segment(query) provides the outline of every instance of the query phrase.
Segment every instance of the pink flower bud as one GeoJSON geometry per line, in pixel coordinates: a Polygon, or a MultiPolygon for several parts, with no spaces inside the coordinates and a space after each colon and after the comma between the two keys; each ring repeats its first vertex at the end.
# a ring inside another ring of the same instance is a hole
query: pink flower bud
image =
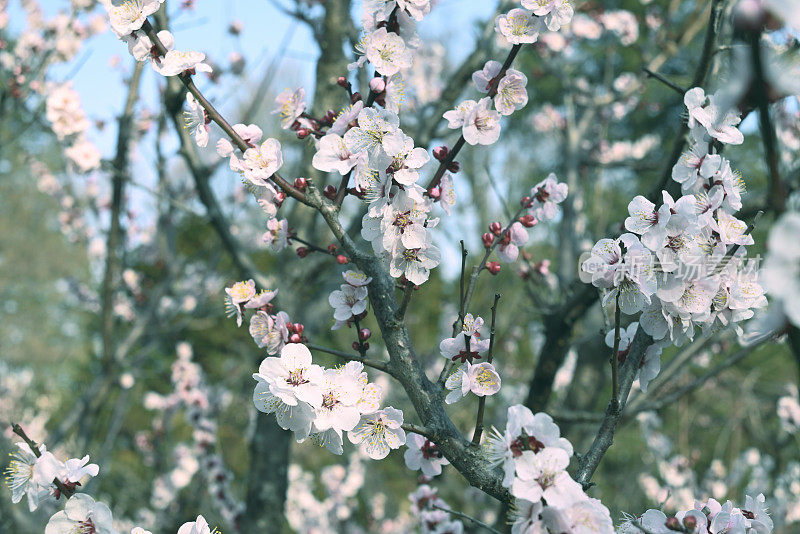
{"type": "Polygon", "coordinates": [[[323,195],[327,198],[331,200],[333,200],[336,198],[337,192],[336,188],[332,185],[328,185],[324,187],[323,191],[323,195]]]}
{"type": "Polygon", "coordinates": [[[341,254],[336,257],[337,264],[338,263],[342,265],[347,264],[349,261],[347,257],[341,254]]]}
{"type": "Polygon", "coordinates": [[[500,271],[501,267],[499,263],[494,261],[492,262],[487,262],[486,265],[487,268],[492,275],[497,275],[500,271]]]}
{"type": "Polygon", "coordinates": [[[305,178],[299,177],[294,180],[294,187],[299,190],[304,192],[307,186],[307,182],[305,178]]]}
{"type": "Polygon", "coordinates": [[[351,84],[350,83],[345,77],[341,76],[337,79],[337,85],[346,89],[350,88],[351,84]]]}
{"type": "Polygon", "coordinates": [[[434,158],[440,161],[444,161],[447,157],[449,153],[449,147],[446,145],[442,145],[434,148],[433,153],[434,158]]]}
{"type": "Polygon", "coordinates": [[[487,232],[482,235],[482,238],[484,246],[487,249],[491,247],[494,240],[494,236],[492,234],[487,232]]]}
{"type": "Polygon", "coordinates": [[[328,251],[332,253],[338,250],[338,246],[335,244],[330,244],[327,248],[328,251]]]}
{"type": "Polygon", "coordinates": [[[295,333],[290,336],[289,341],[292,343],[300,343],[302,339],[300,335],[295,333]]]}
{"type": "Polygon", "coordinates": [[[375,77],[370,80],[369,85],[372,92],[380,94],[384,92],[386,88],[386,84],[385,80],[381,77],[375,77]]]}
{"type": "Polygon", "coordinates": [[[489,226],[489,231],[498,236],[502,233],[503,228],[500,222],[492,222],[489,226]]]}
{"type": "Polygon", "coordinates": [[[531,197],[527,196],[526,196],[521,199],[521,206],[525,207],[529,207],[532,205],[532,201],[531,197]]]}
{"type": "Polygon", "coordinates": [[[371,333],[370,329],[366,328],[362,328],[359,332],[359,338],[361,341],[365,341],[369,339],[371,337],[371,333]]]}
{"type": "Polygon", "coordinates": [[[437,200],[440,196],[440,191],[438,187],[432,187],[428,192],[429,197],[430,197],[435,200],[437,200]]]}
{"type": "Polygon", "coordinates": [[[538,222],[536,218],[532,215],[528,214],[519,218],[519,222],[524,226],[528,228],[535,226],[538,222]]]}
{"type": "Polygon", "coordinates": [[[300,139],[305,139],[312,132],[308,129],[306,128],[301,128],[297,130],[297,137],[300,139]]]}

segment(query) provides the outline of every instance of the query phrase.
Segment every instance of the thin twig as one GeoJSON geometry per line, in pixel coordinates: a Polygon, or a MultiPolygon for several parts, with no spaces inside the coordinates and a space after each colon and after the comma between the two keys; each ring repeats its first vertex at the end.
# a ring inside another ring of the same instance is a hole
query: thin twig
{"type": "Polygon", "coordinates": [[[763,60],[761,54],[760,33],[756,32],[750,35],[751,58],[755,75],[753,89],[759,113],[759,124],[764,150],[764,158],[769,174],[770,189],[769,193],[771,202],[778,213],[785,211],[786,205],[786,190],[780,174],[776,134],[770,115],[769,106],[769,99],[767,93],[767,83],[764,72],[763,60]]]}
{"type": "Polygon", "coordinates": [[[406,312],[412,296],[414,292],[414,284],[411,282],[406,282],[403,291],[403,299],[398,309],[397,316],[398,320],[402,320],[406,312]]]}
{"type": "MultiPolygon", "coordinates": [[[[483,423],[486,399],[486,395],[479,398],[479,399],[475,430],[472,441],[476,445],[480,444],[482,433],[484,428],[483,423]]],[[[487,362],[491,363],[493,359],[493,349],[495,341],[495,330],[497,306],[501,296],[498,292],[494,297],[494,302],[491,309],[492,315],[490,333],[490,343],[488,351],[487,362]]]]}
{"type": "Polygon", "coordinates": [[[322,352],[341,357],[348,360],[360,362],[364,365],[386,373],[392,375],[386,363],[382,362],[378,362],[362,358],[360,355],[356,355],[342,351],[321,346],[315,344],[307,343],[306,346],[311,350],[322,352]]]}
{"type": "Polygon", "coordinates": [[[433,442],[434,440],[434,436],[430,430],[422,426],[417,425],[410,423],[404,423],[400,426],[407,432],[412,432],[421,435],[425,437],[429,440],[433,442]]]}
{"type": "MultiPolygon", "coordinates": [[[[243,153],[252,147],[240,137],[228,122],[205,97],[195,85],[190,74],[184,73],[177,76],[204,109],[209,119],[216,123],[243,153]]],[[[305,204],[309,203],[305,195],[282,177],[279,173],[275,172],[271,178],[286,194],[305,204]]],[[[159,54],[163,56],[167,53],[167,49],[160,40],[155,30],[148,20],[143,22],[142,29],[151,40],[159,54]]]]}
{"type": "Polygon", "coordinates": [[[618,411],[619,407],[619,356],[620,334],[620,305],[619,301],[620,297],[620,291],[618,290],[615,301],[615,324],[613,349],[611,357],[612,379],[612,404],[618,411]]]}
{"type": "Polygon", "coordinates": [[[452,515],[468,520],[481,527],[493,533],[498,534],[503,534],[497,530],[485,523],[462,512],[442,507],[432,503],[431,506],[435,508],[443,511],[452,515]]]}
{"type": "Polygon", "coordinates": [[[673,82],[659,73],[653,71],[646,67],[644,67],[643,70],[648,76],[656,79],[664,84],[678,93],[682,96],[688,91],[681,86],[673,82]]]}

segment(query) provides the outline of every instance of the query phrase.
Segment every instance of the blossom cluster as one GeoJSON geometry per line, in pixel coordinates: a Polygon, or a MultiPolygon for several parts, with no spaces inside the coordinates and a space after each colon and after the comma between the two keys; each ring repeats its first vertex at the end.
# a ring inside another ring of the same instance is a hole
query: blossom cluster
{"type": "Polygon", "coordinates": [[[359,271],[354,270],[350,270],[343,273],[345,283],[340,285],[340,289],[333,291],[329,297],[329,303],[334,309],[334,315],[335,323],[331,330],[335,330],[349,324],[355,319],[359,318],[366,312],[368,291],[366,286],[371,282],[372,278],[359,271]]]}
{"type": "Polygon", "coordinates": [[[444,400],[448,404],[456,402],[471,392],[478,396],[494,395],[501,389],[501,380],[499,375],[492,364],[488,362],[473,364],[474,360],[481,359],[483,354],[490,348],[490,339],[482,339],[480,331],[484,324],[484,320],[480,317],[474,317],[468,313],[464,318],[462,329],[455,337],[444,339],[439,346],[442,356],[453,362],[460,361],[461,365],[452,372],[445,382],[445,388],[450,391],[444,400]]]}
{"type": "MultiPolygon", "coordinates": [[[[666,191],[662,192],[663,203],[659,206],[642,196],[635,197],[628,206],[629,216],[625,221],[626,234],[598,241],[581,265],[581,278],[607,291],[603,304],[616,298],[623,314],[639,314],[639,326],[656,341],[651,359],[665,346],[671,344],[680,345],[693,338],[698,327],[706,334],[752,317],[755,309],[766,305],[764,290],[757,280],[758,272],[746,258],[745,246],[753,243],[746,223],[734,216],[742,206],[743,181],[727,160],[715,150],[718,143],[741,144],[743,137],[737,126],[740,119],[737,111],[720,108],[717,96],[707,97],[701,88],[688,90],[684,98],[692,141],[689,149],[672,169],[672,178],[681,185],[683,195],[676,200],[666,191]]],[[[657,373],[653,361],[649,368],[657,373]]]]}
{"type": "Polygon", "coordinates": [[[712,498],[705,502],[696,502],[693,509],[681,511],[668,518],[661,510],[652,509],[647,511],[639,517],[631,519],[619,527],[617,532],[621,534],[634,534],[642,531],[639,526],[654,534],[669,534],[676,531],[692,534],[724,532],[732,534],[770,534],[773,529],[773,522],[767,512],[764,495],[760,494],[754,498],[747,495],[744,508],[737,508],[730,500],[722,504],[712,498]]]}
{"type": "Polygon", "coordinates": [[[613,525],[608,509],[598,500],[587,496],[579,483],[572,479],[567,470],[573,451],[572,443],[560,436],[560,430],[549,415],[542,413],[533,414],[528,408],[522,405],[508,407],[506,429],[502,432],[494,428],[486,449],[487,458],[491,464],[501,467],[504,473],[503,484],[516,499],[513,515],[512,533],[517,534],[532,532],[591,532],[601,534],[614,532],[613,525]]]}
{"type": "Polygon", "coordinates": [[[421,534],[462,534],[464,530],[463,522],[457,520],[452,520],[447,511],[450,507],[443,499],[438,496],[438,489],[422,483],[415,492],[408,495],[411,505],[411,513],[418,518],[421,534]]]}
{"type": "Polygon", "coordinates": [[[265,413],[275,413],[278,425],[293,432],[298,443],[308,439],[336,454],[342,454],[343,433],[347,432],[348,439],[354,444],[363,444],[363,449],[370,458],[381,459],[405,443],[406,437],[402,428],[403,412],[391,407],[380,409],[382,387],[370,382],[361,362],[352,361],[336,369],[327,369],[313,363],[311,353],[304,344],[291,343],[284,346],[279,357],[269,357],[263,360],[254,378],[257,382],[253,397],[256,408],[265,413]]]}
{"type": "Polygon", "coordinates": [[[5,473],[6,481],[12,492],[12,502],[17,503],[21,501],[22,497],[26,495],[29,508],[32,513],[44,502],[59,498],[61,488],[68,488],[73,490],[89,477],[97,476],[99,469],[98,464],[89,464],[89,456],[61,461],[47,449],[45,445],[39,445],[38,451],[34,451],[26,442],[17,443],[18,450],[12,454],[10,463],[5,473]],[[62,484],[60,488],[54,483],[57,478],[62,484]]]}
{"type": "Polygon", "coordinates": [[[216,409],[215,396],[206,383],[203,370],[200,365],[192,360],[193,352],[191,345],[182,341],[176,346],[177,357],[171,368],[171,381],[173,385],[173,392],[165,396],[150,392],[145,395],[144,404],[146,408],[162,412],[181,407],[186,410],[186,421],[191,425],[193,443],[191,447],[182,445],[176,447],[173,460],[174,468],[154,481],[152,496],[152,504],[155,509],[166,509],[175,498],[179,490],[189,485],[197,472],[204,477],[207,492],[215,506],[230,524],[236,524],[244,511],[244,503],[237,498],[230,487],[233,475],[215,449],[217,442],[217,424],[214,416],[216,409]]]}

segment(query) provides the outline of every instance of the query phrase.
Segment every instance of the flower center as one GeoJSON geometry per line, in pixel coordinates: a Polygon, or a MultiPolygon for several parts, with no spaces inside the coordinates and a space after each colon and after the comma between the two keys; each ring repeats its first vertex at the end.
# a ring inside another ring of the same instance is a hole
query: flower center
{"type": "Polygon", "coordinates": [[[309,382],[303,376],[304,368],[299,368],[301,369],[296,369],[289,372],[289,376],[287,379],[288,383],[294,386],[298,386],[309,382]]]}

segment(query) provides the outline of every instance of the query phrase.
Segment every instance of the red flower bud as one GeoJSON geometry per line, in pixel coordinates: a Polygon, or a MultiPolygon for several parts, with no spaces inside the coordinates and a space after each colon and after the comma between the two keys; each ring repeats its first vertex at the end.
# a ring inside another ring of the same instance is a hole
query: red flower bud
{"type": "Polygon", "coordinates": [[[299,177],[294,180],[294,187],[299,190],[304,192],[307,186],[307,182],[305,178],[299,177]]]}
{"type": "Polygon", "coordinates": [[[530,228],[536,225],[538,221],[533,215],[527,214],[519,218],[519,222],[525,227],[530,228]]]}
{"type": "Polygon", "coordinates": [[[339,254],[336,258],[337,263],[343,265],[349,262],[348,258],[346,256],[339,254]]]}
{"type": "Polygon", "coordinates": [[[489,270],[492,275],[494,275],[498,274],[501,268],[500,264],[497,262],[487,262],[486,265],[487,269],[489,270]]]}
{"type": "Polygon", "coordinates": [[[323,191],[323,195],[327,198],[331,200],[335,200],[337,193],[337,189],[332,185],[328,185],[324,187],[323,191]]]}
{"type": "Polygon", "coordinates": [[[359,338],[361,341],[365,341],[371,337],[371,333],[370,329],[366,328],[362,328],[359,332],[359,338]]]}
{"type": "Polygon", "coordinates": [[[531,197],[526,196],[521,199],[521,206],[525,207],[529,207],[532,205],[532,201],[531,197]]]}
{"type": "Polygon", "coordinates": [[[300,247],[296,249],[297,256],[301,258],[305,258],[309,253],[309,249],[305,247],[300,247]]]}
{"type": "Polygon", "coordinates": [[[502,233],[503,228],[500,222],[494,222],[489,225],[489,230],[494,234],[498,236],[502,233]]]}
{"type": "Polygon", "coordinates": [[[346,89],[349,89],[351,85],[349,81],[345,78],[345,77],[341,76],[337,79],[337,85],[346,89]]]}
{"type": "Polygon", "coordinates": [[[302,336],[304,329],[304,325],[299,323],[294,323],[294,331],[298,334],[302,336]]]}
{"type": "Polygon", "coordinates": [[[665,525],[668,529],[675,531],[683,531],[683,527],[681,526],[680,522],[676,517],[672,516],[672,517],[667,518],[665,525]]]}
{"type": "Polygon", "coordinates": [[[685,527],[691,531],[692,531],[696,528],[697,524],[697,520],[694,516],[690,515],[688,515],[683,518],[683,523],[684,527],[685,527]]]}
{"type": "Polygon", "coordinates": [[[358,351],[360,348],[360,346],[358,342],[354,341],[351,346],[352,346],[353,350],[354,350],[358,351]]]}
{"type": "Polygon", "coordinates": [[[432,188],[428,190],[428,194],[432,199],[437,200],[440,196],[440,191],[438,187],[432,187],[432,188]]]}
{"type": "Polygon", "coordinates": [[[369,349],[370,348],[370,344],[367,342],[368,343],[363,343],[363,348],[365,351],[369,349]]]}
{"type": "Polygon", "coordinates": [[[301,128],[297,130],[297,137],[300,139],[305,139],[311,133],[309,129],[305,128],[301,128]]]}
{"type": "Polygon", "coordinates": [[[447,167],[447,170],[453,173],[458,173],[460,170],[460,163],[456,161],[452,161],[447,167]]]}
{"type": "Polygon", "coordinates": [[[490,248],[493,242],[494,238],[492,234],[487,232],[482,235],[482,237],[483,243],[485,248],[490,248]]]}
{"type": "Polygon", "coordinates": [[[338,250],[338,246],[335,244],[330,244],[327,248],[328,251],[332,253],[338,250]]]}
{"type": "Polygon", "coordinates": [[[447,157],[449,153],[449,148],[446,144],[433,148],[433,154],[434,158],[440,161],[444,161],[447,157]]]}

